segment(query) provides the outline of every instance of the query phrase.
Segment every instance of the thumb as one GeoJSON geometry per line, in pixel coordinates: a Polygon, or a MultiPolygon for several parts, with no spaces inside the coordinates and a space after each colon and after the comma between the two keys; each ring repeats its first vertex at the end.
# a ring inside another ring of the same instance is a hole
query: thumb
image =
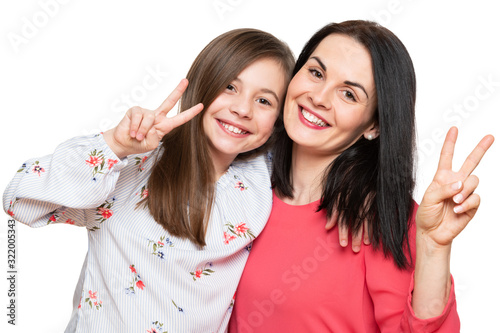
{"type": "Polygon", "coordinates": [[[423,199],[427,204],[436,204],[444,201],[451,198],[456,194],[460,192],[463,186],[463,181],[457,181],[452,183],[447,184],[436,187],[434,190],[430,191],[428,189],[423,199]]]}

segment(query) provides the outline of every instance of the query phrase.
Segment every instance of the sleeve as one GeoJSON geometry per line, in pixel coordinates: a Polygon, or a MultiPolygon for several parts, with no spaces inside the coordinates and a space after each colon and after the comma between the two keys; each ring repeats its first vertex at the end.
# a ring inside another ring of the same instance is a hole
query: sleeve
{"type": "Polygon", "coordinates": [[[415,222],[415,216],[418,206],[415,202],[415,207],[409,234],[411,258],[411,267],[407,270],[401,270],[396,267],[391,256],[385,257],[382,250],[369,249],[365,255],[366,275],[367,287],[372,300],[376,323],[382,333],[391,332],[459,332],[461,327],[457,311],[453,280],[447,305],[440,316],[427,319],[416,318],[411,305],[413,286],[414,264],[416,251],[415,244],[416,235],[415,222]]]}
{"type": "Polygon", "coordinates": [[[63,223],[86,226],[85,217],[86,210],[98,208],[106,209],[106,203],[109,196],[113,192],[121,170],[128,164],[127,158],[120,160],[107,145],[102,135],[98,135],[73,138],[59,145],[53,154],[39,158],[31,159],[22,164],[20,168],[5,190],[3,197],[4,210],[15,219],[32,227],[39,227],[54,223],[63,223]]]}

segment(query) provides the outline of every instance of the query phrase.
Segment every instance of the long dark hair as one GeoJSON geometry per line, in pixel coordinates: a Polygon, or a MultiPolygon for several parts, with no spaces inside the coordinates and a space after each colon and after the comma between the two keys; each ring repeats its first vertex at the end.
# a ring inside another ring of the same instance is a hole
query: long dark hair
{"type": "MultiPolygon", "coordinates": [[[[149,196],[141,203],[146,204],[155,220],[172,235],[188,239],[200,246],[205,246],[205,233],[214,197],[214,166],[209,152],[207,139],[203,127],[203,114],[215,99],[247,66],[260,59],[269,58],[276,60],[282,67],[286,84],[290,80],[294,64],[294,57],[288,46],[269,33],[254,29],[235,29],[219,36],[210,42],[196,58],[187,75],[189,85],[180,102],[180,111],[186,110],[200,102],[204,104],[204,110],[189,122],[175,129],[163,137],[161,148],[148,181],[149,196]]],[[[255,150],[244,154],[247,156],[260,150],[255,150]]]]}
{"type": "MultiPolygon", "coordinates": [[[[342,34],[352,38],[364,46],[371,55],[374,79],[377,93],[377,103],[375,118],[379,128],[379,136],[373,140],[368,140],[362,137],[337,157],[325,171],[321,202],[318,211],[325,208],[329,218],[335,209],[339,210],[339,222],[344,224],[353,232],[358,232],[362,225],[363,220],[367,219],[373,232],[371,242],[376,249],[382,246],[385,256],[391,254],[398,268],[407,268],[412,261],[409,249],[408,229],[413,212],[414,169],[416,80],[411,58],[401,41],[389,30],[373,22],[357,20],[329,24],[314,34],[304,47],[297,61],[294,71],[294,75],[300,70],[323,39],[332,34],[342,34]]],[[[273,185],[278,195],[293,198],[293,185],[291,177],[292,141],[287,135],[280,117],[273,156],[273,185]]]]}

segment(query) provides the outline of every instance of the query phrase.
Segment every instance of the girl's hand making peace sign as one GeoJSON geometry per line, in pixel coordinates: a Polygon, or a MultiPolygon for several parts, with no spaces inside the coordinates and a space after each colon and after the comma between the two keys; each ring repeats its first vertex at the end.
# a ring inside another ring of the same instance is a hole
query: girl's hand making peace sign
{"type": "Polygon", "coordinates": [[[129,155],[142,153],[150,151],[157,147],[163,136],[175,128],[187,122],[193,118],[203,109],[203,105],[200,103],[186,110],[171,118],[166,117],[167,113],[173,108],[188,86],[188,79],[182,79],[178,86],[156,110],[149,110],[136,106],[129,109],[124,117],[116,127],[103,133],[104,138],[109,146],[118,157],[122,158],[129,155]]]}

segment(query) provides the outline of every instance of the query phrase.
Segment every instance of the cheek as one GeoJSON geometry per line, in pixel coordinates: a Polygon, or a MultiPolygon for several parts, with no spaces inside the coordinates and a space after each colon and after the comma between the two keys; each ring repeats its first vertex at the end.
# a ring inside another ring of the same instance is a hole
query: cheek
{"type": "Polygon", "coordinates": [[[202,122],[203,130],[206,131],[210,128],[213,117],[217,112],[215,111],[220,109],[220,102],[222,99],[220,94],[203,112],[202,110],[202,122]]]}
{"type": "Polygon", "coordinates": [[[283,114],[283,119],[285,126],[285,127],[290,124],[293,120],[293,119],[298,117],[297,114],[298,111],[297,110],[294,106],[294,105],[295,104],[288,100],[285,101],[285,102],[283,114]]]}
{"type": "Polygon", "coordinates": [[[207,112],[206,110],[202,116],[202,124],[203,130],[206,134],[209,127],[209,114],[208,109],[207,112]]]}
{"type": "Polygon", "coordinates": [[[304,69],[301,69],[292,79],[289,84],[287,88],[287,95],[293,95],[298,92],[302,90],[306,89],[308,82],[307,78],[307,74],[304,69]]]}
{"type": "Polygon", "coordinates": [[[278,115],[277,111],[276,113],[271,115],[269,114],[261,116],[258,123],[258,129],[260,136],[266,139],[272,134],[274,127],[275,122],[278,116],[278,115]]]}
{"type": "Polygon", "coordinates": [[[367,124],[371,122],[370,117],[366,116],[369,110],[362,109],[354,110],[344,110],[336,113],[336,119],[337,127],[347,130],[355,132],[364,131],[367,124]]]}

